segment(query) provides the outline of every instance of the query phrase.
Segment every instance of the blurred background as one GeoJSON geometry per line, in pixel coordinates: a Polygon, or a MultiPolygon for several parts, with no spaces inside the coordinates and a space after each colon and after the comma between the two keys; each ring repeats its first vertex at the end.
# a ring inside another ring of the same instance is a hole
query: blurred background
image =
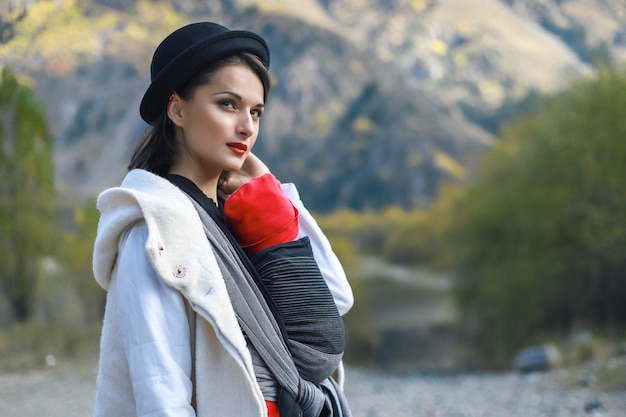
{"type": "Polygon", "coordinates": [[[304,201],[327,233],[347,271],[357,302],[347,317],[347,365],[386,370],[452,372],[512,369],[521,349],[548,345],[550,366],[566,367],[593,366],[609,385],[626,386],[626,71],[626,2],[622,0],[336,0],[264,1],[4,0],[0,8],[0,372],[13,372],[52,364],[60,358],[96,357],[105,293],[92,279],[91,256],[98,220],[95,199],[100,191],[120,183],[137,138],[146,127],[137,110],[148,81],[153,48],[171,31],[192,21],[209,20],[262,34],[270,44],[273,85],[256,150],[283,182],[296,182],[304,201]]]}

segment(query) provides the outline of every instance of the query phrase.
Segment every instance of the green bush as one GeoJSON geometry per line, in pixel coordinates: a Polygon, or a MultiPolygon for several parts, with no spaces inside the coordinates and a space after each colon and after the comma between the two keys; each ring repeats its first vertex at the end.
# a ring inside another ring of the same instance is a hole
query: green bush
{"type": "Polygon", "coordinates": [[[599,326],[623,325],[626,321],[626,251],[626,145],[626,74],[604,69],[596,78],[578,82],[567,91],[546,99],[534,114],[505,129],[500,143],[486,156],[480,178],[456,200],[445,242],[452,250],[458,277],[456,292],[460,305],[481,322],[485,353],[496,363],[508,363],[512,351],[542,331],[566,331],[576,322],[599,326]]]}
{"type": "Polygon", "coordinates": [[[429,223],[426,214],[419,211],[405,215],[406,219],[399,225],[389,230],[388,234],[385,238],[381,254],[388,262],[413,265],[430,263],[433,257],[434,243],[434,239],[432,227],[429,223]]]}

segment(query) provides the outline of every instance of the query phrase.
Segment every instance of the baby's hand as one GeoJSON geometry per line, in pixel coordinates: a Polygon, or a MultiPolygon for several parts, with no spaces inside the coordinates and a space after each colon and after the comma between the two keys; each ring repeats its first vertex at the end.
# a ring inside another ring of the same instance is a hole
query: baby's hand
{"type": "Polygon", "coordinates": [[[239,171],[225,171],[222,173],[218,182],[218,192],[227,196],[231,194],[244,184],[252,179],[270,172],[269,168],[255,155],[250,152],[239,171]]]}

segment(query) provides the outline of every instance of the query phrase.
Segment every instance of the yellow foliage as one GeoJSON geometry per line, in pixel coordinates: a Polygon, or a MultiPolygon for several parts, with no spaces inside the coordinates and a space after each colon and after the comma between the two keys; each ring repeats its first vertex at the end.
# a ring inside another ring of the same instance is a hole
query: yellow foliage
{"type": "MultiPolygon", "coordinates": [[[[31,40],[42,24],[41,22],[45,22],[50,14],[54,11],[54,2],[42,2],[35,5],[23,19],[15,26],[17,31],[20,36],[15,36],[11,41],[4,44],[0,44],[0,59],[9,61],[11,57],[24,56],[28,53],[29,47],[31,40]]],[[[17,12],[14,16],[9,17],[13,22],[17,17],[17,12]]]]}
{"type": "Polygon", "coordinates": [[[164,2],[139,1],[129,16],[103,8],[101,14],[86,16],[77,0],[67,0],[63,2],[53,1],[40,1],[31,6],[24,17],[15,24],[16,36],[5,44],[0,45],[0,60],[11,61],[12,58],[36,66],[45,63],[47,72],[62,73],[71,70],[85,60],[93,59],[107,53],[115,54],[119,57],[144,68],[151,52],[159,41],[176,28],[185,23],[185,19],[175,11],[170,3],[164,2]]]}
{"type": "Polygon", "coordinates": [[[364,116],[361,116],[353,122],[353,126],[352,126],[355,133],[367,133],[372,131],[375,130],[375,124],[368,118],[364,116]]]}
{"type": "Polygon", "coordinates": [[[68,7],[73,6],[74,1],[71,0],[59,6],[56,1],[43,1],[35,3],[28,11],[25,17],[19,26],[23,35],[30,38],[34,37],[36,33],[52,19],[54,13],[61,7],[68,7]]]}
{"type": "Polygon", "coordinates": [[[420,12],[425,10],[428,4],[428,1],[426,0],[412,0],[411,3],[411,7],[415,10],[420,12]]]}
{"type": "Polygon", "coordinates": [[[344,267],[344,268],[348,268],[353,266],[357,263],[358,259],[353,248],[353,246],[349,238],[345,236],[336,236],[329,239],[334,252],[344,267]]]}
{"type": "Polygon", "coordinates": [[[344,264],[348,264],[368,253],[386,258],[393,262],[400,260],[414,262],[430,260],[436,249],[434,245],[434,237],[438,236],[432,222],[431,215],[428,211],[420,210],[406,210],[399,206],[390,206],[381,212],[355,212],[348,210],[341,210],[324,217],[318,218],[320,226],[328,236],[337,254],[344,264]],[[420,256],[413,256],[416,252],[420,256]]]}
{"type": "Polygon", "coordinates": [[[23,19],[17,23],[15,27],[19,36],[14,37],[11,41],[0,47],[0,56],[5,58],[18,57],[23,61],[29,61],[35,65],[45,62],[47,69],[57,72],[69,70],[78,63],[82,56],[93,56],[101,52],[96,33],[89,20],[84,16],[74,0],[69,0],[59,4],[53,1],[45,1],[34,4],[28,11],[23,19]]]}
{"type": "Polygon", "coordinates": [[[469,36],[475,30],[474,25],[471,20],[467,19],[459,19],[455,24],[455,28],[460,35],[465,36],[469,36]]]}
{"type": "Polygon", "coordinates": [[[318,221],[322,229],[329,233],[340,231],[352,232],[358,229],[358,228],[366,214],[356,212],[349,209],[342,209],[323,217],[319,217],[318,221]]]}
{"type": "Polygon", "coordinates": [[[103,32],[105,33],[110,32],[114,32],[122,20],[122,15],[116,13],[109,12],[105,13],[99,14],[97,19],[90,22],[96,32],[103,32]]]}
{"type": "Polygon", "coordinates": [[[503,87],[497,82],[489,80],[482,80],[477,84],[481,95],[485,100],[485,101],[494,105],[501,103],[504,98],[505,92],[503,87]]]}
{"type": "Polygon", "coordinates": [[[85,220],[86,216],[84,210],[80,208],[75,208],[73,211],[73,219],[74,223],[78,225],[82,225],[85,220]]]}
{"type": "Polygon", "coordinates": [[[447,54],[449,49],[448,46],[443,40],[439,39],[434,39],[431,43],[430,47],[433,52],[438,55],[443,56],[447,54]]]}
{"type": "Polygon", "coordinates": [[[453,59],[455,64],[459,67],[466,67],[469,62],[469,60],[466,54],[462,53],[455,53],[453,59]]]}
{"type": "Polygon", "coordinates": [[[171,2],[156,2],[143,0],[138,2],[136,8],[137,6],[136,16],[139,22],[144,26],[148,25],[155,29],[160,29],[162,33],[151,33],[151,37],[155,39],[155,41],[162,39],[174,30],[183,24],[184,19],[173,7],[171,2]]]}
{"type": "Polygon", "coordinates": [[[320,137],[324,137],[328,135],[333,126],[335,115],[326,107],[322,107],[314,113],[312,118],[313,124],[313,128],[320,137]]]}
{"type": "Polygon", "coordinates": [[[431,261],[431,267],[446,269],[454,268],[455,257],[450,248],[445,246],[446,238],[452,228],[458,220],[458,202],[461,196],[463,196],[464,189],[457,185],[444,184],[440,191],[439,196],[430,208],[427,214],[427,223],[431,234],[436,243],[437,247],[433,254],[431,261]]]}
{"type": "Polygon", "coordinates": [[[384,210],[381,217],[387,221],[401,221],[406,215],[406,211],[402,208],[398,206],[389,206],[384,210]]]}
{"type": "Polygon", "coordinates": [[[127,19],[125,25],[111,34],[108,52],[125,58],[143,71],[150,59],[152,52],[160,40],[164,39],[172,31],[186,23],[184,17],[176,12],[169,3],[141,1],[137,3],[132,19],[127,19]]]}
{"type": "Polygon", "coordinates": [[[80,54],[97,55],[100,51],[100,44],[96,38],[96,34],[89,21],[79,14],[76,9],[69,9],[64,11],[65,13],[56,15],[53,23],[53,27],[43,32],[35,41],[35,46],[39,51],[42,58],[47,59],[57,56],[62,56],[69,57],[80,54]]]}
{"type": "Polygon", "coordinates": [[[434,153],[435,164],[449,174],[458,179],[464,179],[466,176],[466,172],[464,167],[453,158],[443,152],[436,150],[434,153]]]}

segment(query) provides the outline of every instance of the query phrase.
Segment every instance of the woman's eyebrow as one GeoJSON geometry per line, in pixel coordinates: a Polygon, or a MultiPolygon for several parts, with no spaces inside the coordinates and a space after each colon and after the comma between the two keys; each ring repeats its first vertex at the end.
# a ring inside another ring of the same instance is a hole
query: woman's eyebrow
{"type": "Polygon", "coordinates": [[[238,100],[242,100],[243,97],[240,95],[236,93],[231,91],[226,90],[224,91],[219,91],[214,93],[214,95],[228,94],[234,97],[238,100]]]}
{"type": "MultiPolygon", "coordinates": [[[[218,95],[225,94],[230,95],[237,99],[238,101],[242,101],[243,99],[243,97],[241,95],[234,92],[227,90],[223,90],[225,91],[219,91],[214,93],[214,95],[218,95]]],[[[265,107],[265,105],[262,101],[261,103],[259,103],[254,107],[265,107]]]]}

